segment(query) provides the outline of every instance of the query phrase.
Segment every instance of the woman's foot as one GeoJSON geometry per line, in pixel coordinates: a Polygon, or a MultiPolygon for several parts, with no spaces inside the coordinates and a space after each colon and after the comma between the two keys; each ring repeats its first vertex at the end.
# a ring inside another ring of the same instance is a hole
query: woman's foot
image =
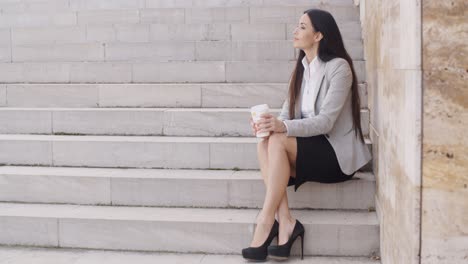
{"type": "Polygon", "coordinates": [[[250,244],[250,247],[258,247],[262,245],[267,239],[269,235],[275,221],[274,217],[271,219],[267,219],[260,215],[259,215],[257,219],[257,222],[253,238],[250,244]]]}
{"type": "Polygon", "coordinates": [[[287,218],[285,219],[280,219],[279,224],[279,238],[278,245],[282,245],[286,243],[289,239],[292,234],[294,227],[296,223],[296,219],[292,218],[287,218]]]}

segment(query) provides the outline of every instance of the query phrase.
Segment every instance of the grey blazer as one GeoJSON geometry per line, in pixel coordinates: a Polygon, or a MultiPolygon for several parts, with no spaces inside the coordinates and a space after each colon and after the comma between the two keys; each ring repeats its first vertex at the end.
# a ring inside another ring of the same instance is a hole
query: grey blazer
{"type": "Polygon", "coordinates": [[[350,175],[366,164],[371,160],[371,153],[367,146],[357,138],[352,128],[353,122],[352,118],[351,97],[352,74],[351,69],[347,61],[341,58],[336,58],[326,62],[319,60],[320,64],[319,68],[316,73],[319,78],[316,83],[318,85],[313,97],[313,101],[308,103],[314,105],[315,116],[308,118],[302,118],[301,111],[302,93],[299,93],[295,107],[295,117],[291,121],[289,117],[289,95],[283,104],[281,112],[278,118],[284,122],[288,129],[286,133],[288,137],[307,137],[324,134],[335,151],[341,170],[346,174],[350,175]]]}

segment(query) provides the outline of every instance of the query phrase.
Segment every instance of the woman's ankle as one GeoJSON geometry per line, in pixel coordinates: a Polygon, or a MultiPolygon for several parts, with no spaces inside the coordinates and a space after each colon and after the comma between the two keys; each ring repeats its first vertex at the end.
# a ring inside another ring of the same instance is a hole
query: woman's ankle
{"type": "Polygon", "coordinates": [[[294,218],[291,216],[281,216],[278,221],[280,224],[283,223],[291,223],[291,224],[295,222],[295,218],[294,218]]]}

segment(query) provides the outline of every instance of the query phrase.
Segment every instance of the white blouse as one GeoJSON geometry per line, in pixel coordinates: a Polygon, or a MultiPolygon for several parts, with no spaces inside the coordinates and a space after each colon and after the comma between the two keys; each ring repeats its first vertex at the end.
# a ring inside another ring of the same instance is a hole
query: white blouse
{"type": "MultiPolygon", "coordinates": [[[[310,117],[315,116],[314,109],[314,105],[312,105],[314,90],[317,86],[316,81],[317,83],[318,77],[317,79],[316,73],[320,65],[320,60],[317,55],[308,65],[306,56],[303,57],[302,62],[304,67],[303,80],[302,79],[301,89],[302,95],[301,112],[302,118],[306,118],[310,117]]],[[[287,124],[283,121],[287,131],[288,129],[287,124]]]]}
{"type": "Polygon", "coordinates": [[[310,117],[315,116],[314,109],[314,105],[312,105],[313,99],[314,90],[318,86],[316,85],[317,79],[316,73],[318,69],[319,65],[319,60],[317,55],[309,65],[307,62],[307,58],[304,56],[302,63],[304,67],[304,71],[302,83],[301,87],[302,95],[302,99],[301,110],[302,118],[306,118],[310,117]]]}

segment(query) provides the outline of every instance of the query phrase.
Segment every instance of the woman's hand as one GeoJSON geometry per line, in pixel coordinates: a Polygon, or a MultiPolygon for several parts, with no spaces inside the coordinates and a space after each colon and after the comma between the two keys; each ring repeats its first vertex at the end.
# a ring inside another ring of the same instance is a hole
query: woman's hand
{"type": "Polygon", "coordinates": [[[257,127],[252,118],[251,116],[250,119],[250,124],[252,128],[253,135],[256,136],[257,131],[257,127]]]}
{"type": "Polygon", "coordinates": [[[261,115],[261,119],[257,122],[256,127],[256,128],[259,133],[264,132],[271,132],[269,131],[282,133],[287,131],[285,126],[283,122],[268,112],[267,114],[263,114],[261,115]]]}

